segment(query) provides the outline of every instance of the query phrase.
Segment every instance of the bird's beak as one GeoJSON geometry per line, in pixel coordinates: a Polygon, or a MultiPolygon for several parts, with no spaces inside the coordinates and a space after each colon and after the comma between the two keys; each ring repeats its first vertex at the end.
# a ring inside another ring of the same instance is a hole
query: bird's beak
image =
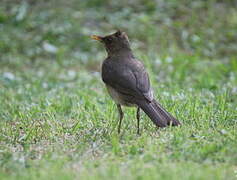
{"type": "Polygon", "coordinates": [[[92,35],[91,38],[98,41],[102,41],[102,37],[94,35],[92,35]]]}

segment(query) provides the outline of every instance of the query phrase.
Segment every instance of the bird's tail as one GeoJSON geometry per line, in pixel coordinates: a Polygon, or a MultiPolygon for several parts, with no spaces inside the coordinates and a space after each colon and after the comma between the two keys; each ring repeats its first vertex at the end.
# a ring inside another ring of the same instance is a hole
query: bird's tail
{"type": "Polygon", "coordinates": [[[154,99],[154,100],[150,102],[142,100],[137,101],[136,103],[149,117],[157,127],[165,127],[170,125],[175,126],[181,125],[181,123],[169,113],[154,99]]]}

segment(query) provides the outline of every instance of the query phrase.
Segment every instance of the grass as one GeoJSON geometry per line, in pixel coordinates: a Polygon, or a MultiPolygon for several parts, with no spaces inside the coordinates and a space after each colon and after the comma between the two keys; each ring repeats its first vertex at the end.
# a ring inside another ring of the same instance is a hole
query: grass
{"type": "Polygon", "coordinates": [[[28,2],[20,3],[3,1],[0,10],[0,29],[1,33],[0,52],[0,179],[158,179],[237,179],[237,173],[237,100],[237,64],[234,34],[236,10],[231,1],[222,4],[216,1],[199,2],[195,5],[190,3],[178,5],[178,1],[169,1],[163,4],[168,11],[164,12],[153,8],[154,4],[144,3],[140,1],[131,1],[136,10],[126,8],[120,13],[121,4],[109,4],[103,4],[99,1],[95,0],[77,5],[77,1],[71,0],[66,3],[60,1],[55,8],[51,8],[54,1],[39,3],[28,2]],[[183,126],[174,128],[156,129],[146,114],[142,113],[141,136],[136,135],[136,128],[135,109],[129,108],[123,108],[126,112],[121,134],[117,134],[118,113],[114,104],[108,95],[101,79],[99,71],[101,62],[106,57],[103,48],[88,38],[88,34],[107,32],[112,29],[114,21],[127,30],[136,56],[143,61],[150,75],[156,98],[173,114],[182,122],[183,126]],[[223,39],[217,35],[207,39],[210,32],[199,30],[205,27],[214,28],[217,32],[225,35],[223,39]],[[201,28],[198,22],[203,19],[201,10],[211,16],[205,19],[201,28]],[[218,10],[230,12],[228,22],[226,14],[218,15],[218,10]],[[192,9],[194,21],[185,19],[192,9]],[[107,7],[113,6],[115,12],[105,11],[107,7]],[[221,19],[217,22],[212,22],[215,14],[221,19]],[[195,35],[201,40],[193,42],[191,36],[195,35]],[[134,25],[138,26],[137,31],[133,33],[134,25]],[[156,22],[161,29],[156,31],[156,22]],[[185,36],[185,30],[189,35],[185,40],[185,36]],[[133,21],[126,19],[133,16],[133,21]],[[166,21],[172,23],[168,27],[166,21]],[[209,47],[208,42],[215,45],[209,47]],[[174,24],[176,29],[170,29],[174,24]],[[175,13],[171,8],[176,7],[175,13]],[[104,23],[103,17],[108,18],[104,23]],[[176,19],[172,16],[177,13],[176,19]],[[210,7],[207,12],[205,7],[210,7]],[[97,23],[102,23],[103,27],[97,23]]]}

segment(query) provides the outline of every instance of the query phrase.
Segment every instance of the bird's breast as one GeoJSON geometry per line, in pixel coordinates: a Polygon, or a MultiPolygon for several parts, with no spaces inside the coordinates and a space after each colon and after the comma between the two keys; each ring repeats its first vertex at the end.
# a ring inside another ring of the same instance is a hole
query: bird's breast
{"type": "Polygon", "coordinates": [[[135,104],[129,103],[130,102],[126,101],[126,97],[120,93],[110,86],[108,85],[106,85],[107,90],[112,99],[114,100],[116,104],[118,104],[126,106],[136,106],[135,104]]]}

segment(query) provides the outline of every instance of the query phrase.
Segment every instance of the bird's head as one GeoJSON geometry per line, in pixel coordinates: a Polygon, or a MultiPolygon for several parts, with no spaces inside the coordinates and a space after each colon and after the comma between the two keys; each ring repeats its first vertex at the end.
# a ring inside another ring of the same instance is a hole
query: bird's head
{"type": "Polygon", "coordinates": [[[120,53],[130,52],[131,51],[129,42],[128,37],[125,32],[118,30],[118,31],[112,34],[105,36],[99,36],[95,35],[91,36],[92,39],[97,40],[103,43],[105,47],[107,52],[108,52],[108,55],[112,55],[120,53]]]}

